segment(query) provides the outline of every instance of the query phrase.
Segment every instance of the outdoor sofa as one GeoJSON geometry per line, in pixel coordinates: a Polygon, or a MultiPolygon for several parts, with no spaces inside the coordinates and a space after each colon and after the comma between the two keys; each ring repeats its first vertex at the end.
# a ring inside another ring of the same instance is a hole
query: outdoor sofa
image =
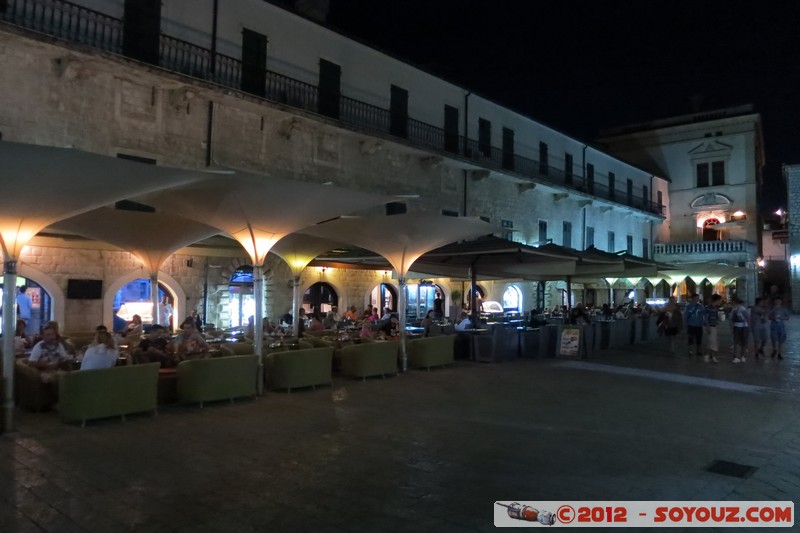
{"type": "Polygon", "coordinates": [[[271,353],[265,356],[265,369],[267,384],[274,389],[287,389],[290,393],[292,389],[319,385],[332,385],[332,362],[334,347],[322,347],[320,348],[306,348],[297,350],[279,351],[271,353]]]}
{"type": "Polygon", "coordinates": [[[177,394],[179,403],[199,403],[200,407],[207,401],[230,400],[247,396],[256,398],[259,360],[257,354],[252,353],[248,355],[233,355],[224,357],[189,360],[179,363],[177,367],[177,394]]]}
{"type": "Polygon", "coordinates": [[[398,375],[398,342],[384,341],[348,345],[341,347],[341,370],[343,375],[351,377],[363,378],[375,376],[398,375]]]}
{"type": "Polygon", "coordinates": [[[150,363],[140,365],[124,366],[98,370],[75,371],[59,375],[59,398],[58,409],[63,421],[80,421],[83,427],[87,420],[119,416],[124,420],[126,414],[148,411],[157,412],[157,390],[160,363],[150,363]]]}
{"type": "Polygon", "coordinates": [[[412,339],[407,342],[407,347],[408,365],[412,368],[427,368],[451,365],[454,361],[454,347],[455,335],[440,335],[440,336],[412,339]]]}

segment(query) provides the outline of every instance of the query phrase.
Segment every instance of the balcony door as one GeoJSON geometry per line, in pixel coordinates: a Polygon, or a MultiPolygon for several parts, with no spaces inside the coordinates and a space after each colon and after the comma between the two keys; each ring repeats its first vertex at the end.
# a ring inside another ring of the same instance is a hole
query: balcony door
{"type": "Polygon", "coordinates": [[[702,241],[715,241],[720,240],[720,232],[713,227],[715,225],[720,223],[719,219],[713,218],[709,218],[704,221],[702,231],[702,241]]]}
{"type": "Polygon", "coordinates": [[[261,97],[265,96],[266,82],[267,50],[268,41],[267,36],[245,28],[242,31],[242,60],[241,89],[245,92],[261,97]]]}
{"type": "Polygon", "coordinates": [[[339,115],[341,91],[340,87],[341,73],[341,67],[337,64],[321,59],[320,58],[319,69],[319,113],[334,118],[338,119],[339,115]]]}
{"type": "Polygon", "coordinates": [[[156,65],[159,63],[161,0],[126,0],[124,7],[123,32],[123,54],[128,57],[156,65]]]}

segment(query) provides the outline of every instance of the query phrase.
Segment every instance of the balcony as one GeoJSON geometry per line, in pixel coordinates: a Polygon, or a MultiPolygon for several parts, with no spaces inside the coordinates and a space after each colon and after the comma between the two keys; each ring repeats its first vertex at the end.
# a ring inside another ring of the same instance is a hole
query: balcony
{"type": "Polygon", "coordinates": [[[738,263],[755,261],[757,254],[756,244],[742,240],[723,240],[719,241],[693,241],[662,243],[653,244],[654,259],[658,261],[674,262],[723,261],[727,263],[738,263]]]}
{"type": "MultiPolygon", "coordinates": [[[[477,141],[409,117],[401,118],[405,123],[397,124],[397,117],[392,117],[390,111],[340,94],[320,94],[317,86],[267,70],[264,74],[264,86],[249,91],[253,96],[315,114],[322,115],[347,129],[388,138],[393,141],[420,148],[506,174],[575,191],[657,216],[664,216],[664,207],[643,196],[641,189],[632,194],[627,191],[615,190],[560,168],[495,147],[480,145],[477,141]]],[[[123,55],[123,20],[62,0],[0,0],[0,21],[107,52],[123,55]]],[[[239,60],[161,33],[158,54],[158,67],[232,89],[242,91],[242,64],[239,60]]]]}

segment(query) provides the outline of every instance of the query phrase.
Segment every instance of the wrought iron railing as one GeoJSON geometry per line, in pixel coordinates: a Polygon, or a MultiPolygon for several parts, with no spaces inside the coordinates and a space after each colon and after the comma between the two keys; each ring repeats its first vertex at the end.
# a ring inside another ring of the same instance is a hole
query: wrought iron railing
{"type": "MultiPolygon", "coordinates": [[[[594,180],[588,183],[581,175],[567,173],[564,169],[485,144],[408,117],[393,117],[390,111],[340,94],[328,95],[321,101],[318,87],[272,71],[266,70],[263,90],[253,90],[254,94],[271,101],[333,118],[350,128],[369,133],[393,137],[418,147],[469,160],[477,165],[553,184],[654,214],[663,215],[663,206],[643,198],[641,187],[631,198],[625,191],[610,189],[594,180]]],[[[0,20],[60,38],[119,54],[123,53],[123,21],[64,0],[0,0],[0,20]]],[[[238,90],[242,90],[242,61],[162,33],[159,44],[159,64],[162,68],[238,90]]],[[[547,161],[558,162],[554,157],[547,161]]]]}

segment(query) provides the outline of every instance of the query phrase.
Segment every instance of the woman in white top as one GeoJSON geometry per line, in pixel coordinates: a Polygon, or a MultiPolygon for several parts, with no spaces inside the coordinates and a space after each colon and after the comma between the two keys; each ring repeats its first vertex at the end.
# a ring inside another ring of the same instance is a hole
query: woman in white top
{"type": "Polygon", "coordinates": [[[114,367],[118,358],[118,353],[112,336],[106,331],[97,331],[94,343],[89,346],[84,354],[80,369],[81,370],[104,369],[114,367]]]}

